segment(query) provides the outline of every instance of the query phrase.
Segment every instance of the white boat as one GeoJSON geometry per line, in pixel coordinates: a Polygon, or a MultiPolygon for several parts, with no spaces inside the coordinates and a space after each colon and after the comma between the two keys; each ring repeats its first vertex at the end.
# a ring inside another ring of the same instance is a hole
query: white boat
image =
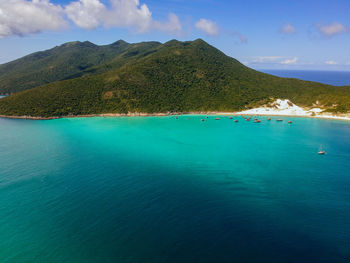
{"type": "Polygon", "coordinates": [[[323,150],[322,146],[320,146],[318,153],[320,155],[325,155],[326,153],[327,152],[323,150]]]}

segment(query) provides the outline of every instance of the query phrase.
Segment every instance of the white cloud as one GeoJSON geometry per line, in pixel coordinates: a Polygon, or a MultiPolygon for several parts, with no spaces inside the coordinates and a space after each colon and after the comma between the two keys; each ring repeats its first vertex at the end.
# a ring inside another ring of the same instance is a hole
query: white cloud
{"type": "Polygon", "coordinates": [[[94,29],[100,25],[100,21],[103,17],[103,15],[106,11],[106,7],[98,0],[82,0],[71,3],[64,8],[69,19],[70,19],[78,26],[87,29],[94,29]]]}
{"type": "Polygon", "coordinates": [[[280,62],[280,64],[288,65],[297,63],[298,59],[299,58],[295,57],[291,59],[286,59],[280,62]]]}
{"type": "Polygon", "coordinates": [[[324,62],[329,65],[335,65],[339,64],[335,61],[331,60],[324,62]]]}
{"type": "Polygon", "coordinates": [[[216,23],[210,20],[205,19],[201,18],[195,25],[195,27],[199,30],[203,32],[209,36],[215,36],[219,34],[219,28],[216,24],[216,23]]]}
{"type": "Polygon", "coordinates": [[[296,30],[294,26],[289,23],[286,24],[281,28],[279,32],[283,34],[295,34],[296,32],[296,30]]]}
{"type": "Polygon", "coordinates": [[[259,56],[251,59],[248,63],[257,65],[262,64],[281,65],[289,65],[296,64],[298,61],[298,57],[290,58],[282,56],[259,56]]]}
{"type": "Polygon", "coordinates": [[[180,21],[177,15],[170,13],[168,17],[168,21],[164,23],[163,23],[156,21],[153,22],[153,28],[158,30],[161,31],[168,32],[172,34],[176,34],[177,35],[182,33],[182,26],[180,21]]]}
{"type": "Polygon", "coordinates": [[[172,34],[182,34],[182,26],[178,17],[174,14],[169,14],[168,20],[163,22],[154,20],[151,12],[146,4],[140,4],[140,0],[109,0],[109,5],[104,4],[101,0],[78,0],[72,1],[64,7],[51,3],[50,0],[0,0],[0,36],[23,35],[49,30],[58,30],[68,26],[68,20],[72,21],[76,26],[86,29],[94,29],[100,26],[109,27],[118,27],[131,29],[138,33],[147,32],[151,30],[156,30],[172,34]]]}
{"type": "Polygon", "coordinates": [[[63,18],[63,10],[61,6],[52,4],[49,0],[34,0],[30,1],[22,0],[0,0],[0,37],[15,35],[19,35],[20,36],[40,32],[46,30],[58,30],[67,26],[66,22],[63,18]]]}
{"type": "Polygon", "coordinates": [[[127,28],[130,27],[135,29],[139,32],[145,32],[151,29],[152,25],[152,15],[147,5],[145,4],[140,5],[139,0],[110,0],[111,4],[111,9],[107,10],[107,12],[103,14],[102,22],[105,26],[110,27],[123,27],[127,28]]]}
{"type": "Polygon", "coordinates": [[[157,21],[152,18],[152,14],[147,5],[145,4],[140,4],[140,0],[110,0],[110,9],[98,0],[80,0],[75,2],[71,2],[65,9],[68,16],[77,26],[88,29],[93,29],[101,25],[108,27],[114,27],[129,28],[135,30],[141,34],[150,30],[158,30],[174,34],[178,34],[182,32],[182,27],[178,17],[174,14],[169,15],[168,21],[164,22],[157,21]]]}
{"type": "Polygon", "coordinates": [[[276,61],[281,59],[284,57],[278,56],[257,56],[259,57],[254,57],[252,61],[252,63],[257,64],[272,63],[276,63],[276,61]]]}
{"type": "Polygon", "coordinates": [[[339,34],[349,32],[349,28],[348,28],[342,24],[338,23],[339,22],[335,22],[327,25],[317,25],[317,27],[321,34],[327,37],[331,37],[339,34]]]}

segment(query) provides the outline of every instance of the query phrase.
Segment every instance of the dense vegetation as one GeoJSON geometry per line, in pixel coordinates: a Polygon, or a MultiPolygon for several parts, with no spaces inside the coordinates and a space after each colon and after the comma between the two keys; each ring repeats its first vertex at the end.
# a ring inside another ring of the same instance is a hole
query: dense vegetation
{"type": "Polygon", "coordinates": [[[94,74],[103,72],[111,69],[120,67],[132,57],[136,58],[153,49],[161,44],[157,42],[151,42],[136,44],[130,44],[120,40],[110,45],[99,46],[89,42],[70,42],[46,51],[37,52],[6,64],[0,65],[0,93],[12,93],[25,90],[45,84],[61,80],[76,78],[88,74],[94,74]]]}
{"type": "Polygon", "coordinates": [[[190,42],[181,42],[174,40],[162,45],[156,42],[134,44],[124,49],[104,63],[98,63],[79,73],[84,76],[55,82],[18,93],[0,100],[0,114],[7,115],[52,116],[78,115],[83,114],[106,113],[146,112],[151,113],[161,112],[218,111],[235,111],[262,105],[277,98],[286,98],[301,106],[313,106],[316,102],[330,111],[341,112],[350,112],[350,87],[335,87],[318,83],[293,79],[281,78],[255,71],[243,65],[236,60],[227,56],[218,50],[201,40],[190,42]]]}

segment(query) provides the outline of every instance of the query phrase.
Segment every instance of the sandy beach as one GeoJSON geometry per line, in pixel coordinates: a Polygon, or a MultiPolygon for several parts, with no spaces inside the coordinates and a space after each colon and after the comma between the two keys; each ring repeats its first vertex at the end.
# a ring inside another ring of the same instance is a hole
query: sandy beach
{"type": "Polygon", "coordinates": [[[144,113],[140,112],[132,113],[133,112],[125,113],[108,113],[102,114],[80,115],[57,116],[51,117],[29,116],[12,116],[0,115],[0,118],[20,119],[41,120],[48,120],[64,118],[77,118],[100,117],[148,117],[157,116],[161,117],[164,116],[187,115],[222,115],[226,116],[230,115],[235,116],[239,116],[243,115],[250,116],[274,116],[297,117],[319,118],[322,119],[333,119],[350,121],[350,114],[337,114],[323,113],[323,110],[320,108],[316,108],[306,109],[298,106],[294,104],[288,100],[282,100],[278,99],[270,105],[238,112],[229,112],[209,111],[187,112],[176,112],[154,113],[144,113]]]}

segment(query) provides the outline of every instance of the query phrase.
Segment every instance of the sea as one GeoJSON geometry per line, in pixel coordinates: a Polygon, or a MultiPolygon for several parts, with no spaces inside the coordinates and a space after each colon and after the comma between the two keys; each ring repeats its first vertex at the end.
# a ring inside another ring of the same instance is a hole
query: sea
{"type": "Polygon", "coordinates": [[[350,86],[350,71],[328,71],[306,70],[285,70],[267,69],[263,69],[262,72],[274,75],[281,77],[294,78],[305,80],[318,82],[331,85],[338,86],[350,86]]]}
{"type": "Polygon", "coordinates": [[[264,116],[261,123],[248,122],[239,116],[237,123],[224,115],[217,121],[213,115],[202,121],[203,116],[187,115],[177,117],[157,117],[81,118],[33,121],[28,120],[0,119],[0,263],[43,262],[58,263],[127,262],[350,262],[350,123],[345,121],[287,117],[279,123],[274,116],[270,122],[264,116]],[[327,155],[317,155],[320,147],[326,151],[327,155]]]}
{"type": "Polygon", "coordinates": [[[261,117],[261,123],[248,122],[241,117],[220,116],[216,121],[217,116],[183,115],[162,117],[76,118],[49,120],[20,120],[0,118],[0,263],[58,263],[171,262],[257,262],[261,263],[288,262],[314,262],[350,263],[350,121],[284,117],[282,122],[276,121],[278,117],[261,117]],[[320,148],[326,151],[325,155],[317,154],[320,148]]]}

